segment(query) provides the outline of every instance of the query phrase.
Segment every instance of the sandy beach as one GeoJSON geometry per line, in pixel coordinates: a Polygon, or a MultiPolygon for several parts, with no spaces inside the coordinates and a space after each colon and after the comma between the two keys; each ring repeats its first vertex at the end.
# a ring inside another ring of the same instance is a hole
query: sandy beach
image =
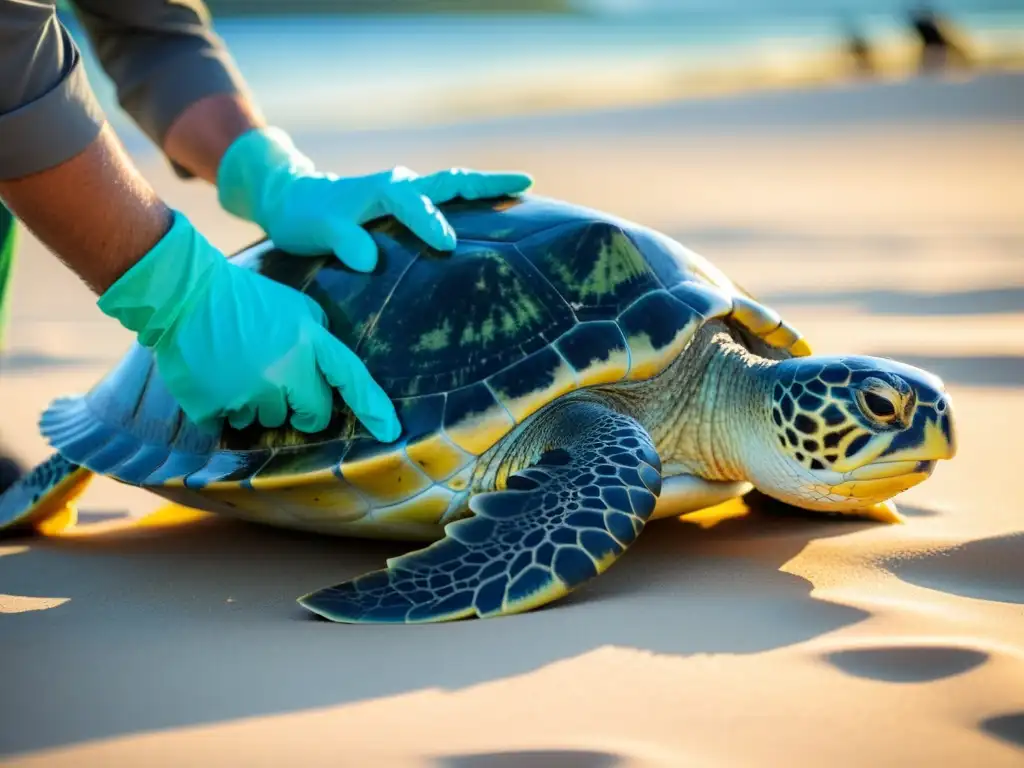
{"type": "MultiPolygon", "coordinates": [[[[832,521],[766,509],[708,527],[672,519],[653,524],[615,568],[549,609],[513,617],[430,626],[350,626],[310,620],[294,598],[375,568],[410,545],[326,539],[209,518],[183,526],[133,528],[129,522],[162,506],[156,496],[98,479],[80,503],[82,526],[97,525],[95,534],[0,541],[0,763],[13,766],[523,766],[1019,766],[1024,763],[1024,504],[1020,487],[1024,396],[1024,76],[1006,74],[967,79],[848,85],[430,128],[297,137],[319,164],[347,174],[403,164],[423,172],[453,164],[531,170],[538,193],[603,209],[664,231],[709,258],[797,326],[819,352],[888,355],[942,375],[957,405],[959,455],[896,501],[907,518],[903,525],[832,521]]],[[[49,455],[35,421],[53,396],[86,390],[119,358],[131,337],[97,310],[90,292],[28,235],[15,276],[13,322],[0,383],[1,437],[29,463],[49,455]]],[[[177,180],[160,159],[148,153],[138,160],[159,191],[225,249],[235,250],[260,236],[257,230],[218,211],[213,190],[177,180]]]]}

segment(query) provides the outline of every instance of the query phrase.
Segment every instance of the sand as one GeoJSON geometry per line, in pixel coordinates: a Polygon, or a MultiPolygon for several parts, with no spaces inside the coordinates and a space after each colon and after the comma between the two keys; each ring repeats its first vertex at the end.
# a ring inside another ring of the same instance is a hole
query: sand
{"type": "MultiPolygon", "coordinates": [[[[1024,391],[1024,77],[1001,75],[970,81],[862,85],[483,123],[444,130],[303,137],[315,159],[340,170],[366,171],[401,162],[422,171],[449,164],[530,169],[539,192],[602,208],[661,229],[706,255],[799,326],[819,351],[883,354],[928,367],[944,377],[954,398],[961,438],[959,455],[898,500],[907,523],[893,526],[760,512],[707,527],[674,520],[653,524],[614,569],[548,610],[502,619],[419,627],[355,627],[308,620],[293,598],[379,566],[402,545],[317,538],[211,519],[180,527],[129,529],[119,520],[104,534],[0,543],[0,759],[18,766],[224,765],[527,766],[1024,765],[1024,505],[1019,488],[1024,391]]],[[[86,289],[29,239],[15,279],[14,327],[0,389],[3,437],[29,461],[48,454],[34,423],[50,397],[86,388],[117,359],[130,338],[96,310],[86,289]]],[[[176,180],[157,158],[139,157],[153,183],[225,248],[240,247],[259,233],[217,211],[211,191],[176,180]]],[[[84,523],[154,510],[158,498],[100,480],[81,502],[84,523]]]]}

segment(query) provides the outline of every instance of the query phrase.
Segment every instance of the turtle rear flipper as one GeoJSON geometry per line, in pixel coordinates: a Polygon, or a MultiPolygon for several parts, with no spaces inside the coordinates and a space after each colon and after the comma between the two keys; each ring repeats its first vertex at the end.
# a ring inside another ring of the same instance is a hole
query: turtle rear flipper
{"type": "Polygon", "coordinates": [[[57,452],[21,478],[0,497],[0,536],[26,532],[34,530],[45,535],[57,533],[74,525],[77,520],[76,500],[82,495],[93,475],[90,470],[67,461],[57,452]]]}
{"type": "Polygon", "coordinates": [[[646,431],[633,419],[594,402],[574,402],[557,409],[544,444],[546,451],[535,464],[509,477],[506,489],[477,495],[469,503],[475,516],[446,525],[446,538],[423,549],[389,560],[387,568],[305,596],[298,601],[311,611],[334,621],[357,623],[418,623],[518,613],[554,601],[608,568],[637,537],[654,508],[661,487],[660,460],[646,431]]]}

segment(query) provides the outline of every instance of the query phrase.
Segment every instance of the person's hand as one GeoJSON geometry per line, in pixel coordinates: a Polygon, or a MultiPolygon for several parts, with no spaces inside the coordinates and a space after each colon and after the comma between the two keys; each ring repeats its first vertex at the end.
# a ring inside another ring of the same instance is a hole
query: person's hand
{"type": "Polygon", "coordinates": [[[199,233],[182,214],[175,212],[173,226],[155,247],[105,291],[98,302],[100,309],[137,334],[140,344],[153,349],[159,373],[187,416],[202,427],[214,427],[224,419],[240,430],[256,420],[265,427],[281,427],[289,418],[293,428],[317,433],[328,425],[332,412],[332,389],[337,388],[356,416],[379,441],[392,442],[402,430],[391,401],[355,354],[326,330],[326,317],[321,307],[304,294],[230,262],[199,233]]]}
{"type": "Polygon", "coordinates": [[[532,185],[532,178],[522,173],[488,173],[456,168],[421,177],[403,166],[371,175],[347,178],[315,171],[312,161],[298,151],[282,130],[270,128],[248,131],[233,142],[220,161],[216,184],[223,209],[259,225],[278,247],[298,255],[321,255],[332,252],[354,270],[371,271],[377,263],[377,246],[362,225],[390,213],[433,248],[444,251],[455,249],[456,235],[436,205],[458,198],[477,199],[519,194],[532,185]]]}

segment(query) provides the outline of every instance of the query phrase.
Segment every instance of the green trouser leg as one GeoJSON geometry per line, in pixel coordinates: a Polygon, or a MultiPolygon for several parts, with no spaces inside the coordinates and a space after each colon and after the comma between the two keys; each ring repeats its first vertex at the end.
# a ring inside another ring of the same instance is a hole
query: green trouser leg
{"type": "MultiPolygon", "coordinates": [[[[11,213],[0,202],[0,352],[3,347],[5,321],[9,312],[9,288],[13,267],[16,233],[16,223],[11,213]]],[[[0,494],[16,481],[22,473],[22,469],[18,462],[6,455],[5,447],[0,443],[0,494]]],[[[0,420],[4,417],[5,408],[0,402],[0,420]]]]}
{"type": "Polygon", "coordinates": [[[17,231],[15,217],[0,203],[0,350],[3,350],[4,333],[9,310],[9,288],[13,271],[14,257],[17,231]]]}

